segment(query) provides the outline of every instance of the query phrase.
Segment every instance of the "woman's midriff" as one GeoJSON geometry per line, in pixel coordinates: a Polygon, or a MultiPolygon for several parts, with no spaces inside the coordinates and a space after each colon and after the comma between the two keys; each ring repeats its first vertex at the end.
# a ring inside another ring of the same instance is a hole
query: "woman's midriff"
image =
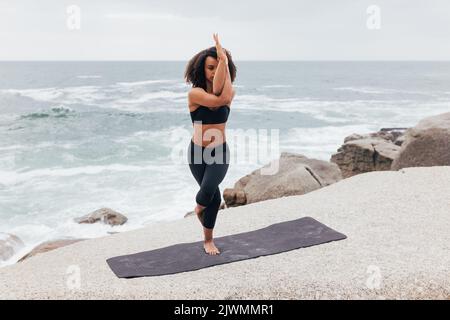
{"type": "Polygon", "coordinates": [[[194,133],[192,138],[193,144],[211,147],[222,144],[226,141],[225,130],[226,123],[218,124],[201,124],[193,123],[194,129],[194,133]]]}

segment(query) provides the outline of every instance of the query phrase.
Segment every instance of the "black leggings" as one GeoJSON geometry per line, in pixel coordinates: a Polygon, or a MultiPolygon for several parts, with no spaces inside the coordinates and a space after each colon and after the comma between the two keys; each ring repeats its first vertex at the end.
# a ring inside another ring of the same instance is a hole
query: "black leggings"
{"type": "Polygon", "coordinates": [[[195,144],[191,139],[188,151],[188,157],[189,167],[193,175],[200,187],[200,189],[196,195],[196,202],[205,207],[203,211],[203,226],[210,229],[214,228],[216,218],[221,202],[221,195],[219,185],[223,180],[229,167],[229,162],[230,154],[229,147],[226,141],[219,145],[209,147],[195,144]]]}

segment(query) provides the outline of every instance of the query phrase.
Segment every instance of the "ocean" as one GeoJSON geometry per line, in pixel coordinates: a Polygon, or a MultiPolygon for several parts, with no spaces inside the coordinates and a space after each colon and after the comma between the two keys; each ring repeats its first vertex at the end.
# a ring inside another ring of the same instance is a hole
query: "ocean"
{"type": "MultiPolygon", "coordinates": [[[[178,61],[126,62],[0,62],[0,231],[16,235],[26,243],[25,252],[41,242],[64,237],[87,238],[105,236],[108,232],[132,230],[154,222],[182,219],[187,212],[193,210],[198,186],[186,163],[174,161],[174,150],[187,150],[193,131],[187,103],[187,93],[190,87],[183,78],[186,62],[178,61]],[[129,220],[125,225],[113,227],[99,223],[90,225],[74,223],[73,219],[103,207],[107,207],[126,215],[129,220]]],[[[450,62],[398,62],[340,61],[314,62],[236,61],[237,77],[235,82],[236,96],[231,106],[227,130],[279,130],[279,152],[295,152],[309,157],[328,161],[341,145],[345,137],[353,133],[366,133],[389,127],[410,127],[425,117],[450,111],[450,62]]],[[[238,179],[267,163],[259,161],[231,164],[220,189],[231,188],[238,179]]],[[[13,263],[18,256],[2,264],[13,263]]],[[[220,214],[217,222],[220,227],[220,214]]]]}

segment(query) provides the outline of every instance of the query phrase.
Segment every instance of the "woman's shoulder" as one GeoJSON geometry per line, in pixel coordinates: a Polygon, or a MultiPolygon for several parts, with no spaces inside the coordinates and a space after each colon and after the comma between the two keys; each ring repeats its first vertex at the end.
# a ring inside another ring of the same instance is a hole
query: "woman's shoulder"
{"type": "Polygon", "coordinates": [[[211,110],[216,110],[222,107],[227,107],[230,109],[231,104],[235,96],[236,92],[236,91],[233,87],[232,89],[232,95],[231,102],[227,105],[220,106],[216,107],[212,107],[204,106],[200,104],[194,102],[195,100],[201,100],[199,99],[198,99],[199,95],[209,94],[207,91],[200,87],[192,87],[188,93],[188,106],[191,113],[201,107],[203,107],[207,108],[211,110]],[[196,99],[196,95],[197,95],[197,99],[196,99]]]}
{"type": "Polygon", "coordinates": [[[193,101],[195,97],[196,94],[202,94],[202,90],[203,92],[207,92],[202,88],[198,87],[194,87],[190,89],[188,93],[188,106],[191,113],[200,107],[200,105],[194,102],[193,101]]]}
{"type": "Polygon", "coordinates": [[[190,97],[197,94],[202,94],[207,93],[207,91],[200,87],[194,87],[190,89],[188,93],[189,97],[190,97]]]}

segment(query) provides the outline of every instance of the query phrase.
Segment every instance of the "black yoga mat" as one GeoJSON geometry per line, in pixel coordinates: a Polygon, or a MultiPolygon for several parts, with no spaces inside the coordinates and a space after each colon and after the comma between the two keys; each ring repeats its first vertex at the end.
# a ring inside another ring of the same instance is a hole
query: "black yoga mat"
{"type": "Polygon", "coordinates": [[[163,275],[196,270],[207,267],[283,252],[333,241],[345,239],[345,235],[332,229],[310,217],[304,217],[299,219],[273,224],[261,229],[215,238],[214,243],[221,253],[217,255],[209,255],[204,250],[202,240],[195,242],[177,244],[157,249],[132,254],[113,257],[106,260],[113,272],[120,278],[127,278],[163,275]]]}

